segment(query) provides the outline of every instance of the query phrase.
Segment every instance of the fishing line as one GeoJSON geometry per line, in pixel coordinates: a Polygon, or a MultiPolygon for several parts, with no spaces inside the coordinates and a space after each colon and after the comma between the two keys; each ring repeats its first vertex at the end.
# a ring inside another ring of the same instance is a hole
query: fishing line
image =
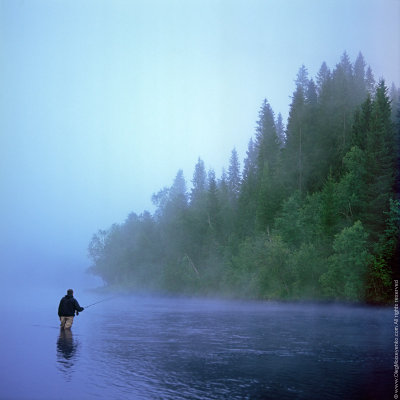
{"type": "Polygon", "coordinates": [[[100,303],[111,300],[117,297],[118,296],[112,296],[114,297],[107,298],[96,302],[86,306],[84,306],[84,310],[85,309],[100,303]]]}

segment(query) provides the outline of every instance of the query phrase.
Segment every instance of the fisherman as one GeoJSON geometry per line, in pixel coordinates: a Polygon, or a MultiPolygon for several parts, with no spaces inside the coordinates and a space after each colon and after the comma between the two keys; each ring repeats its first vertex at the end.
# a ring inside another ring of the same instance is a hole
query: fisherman
{"type": "Polygon", "coordinates": [[[74,316],[78,314],[85,309],[80,306],[77,300],[73,296],[73,292],[72,288],[67,290],[67,295],[62,298],[59,304],[58,313],[61,323],[60,325],[61,329],[70,329],[73,323],[74,316]]]}

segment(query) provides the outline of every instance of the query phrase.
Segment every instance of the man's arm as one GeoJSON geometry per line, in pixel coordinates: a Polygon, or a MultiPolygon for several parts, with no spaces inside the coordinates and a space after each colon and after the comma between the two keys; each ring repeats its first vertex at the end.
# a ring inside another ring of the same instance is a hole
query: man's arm
{"type": "Polygon", "coordinates": [[[74,301],[75,299],[74,306],[76,311],[80,312],[84,310],[84,308],[80,306],[77,300],[75,298],[74,301]]]}

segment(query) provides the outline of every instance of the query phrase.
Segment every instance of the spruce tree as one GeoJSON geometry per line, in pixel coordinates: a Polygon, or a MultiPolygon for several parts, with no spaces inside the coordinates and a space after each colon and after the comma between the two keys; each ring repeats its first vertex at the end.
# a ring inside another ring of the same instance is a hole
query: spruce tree
{"type": "Polygon", "coordinates": [[[256,148],[258,160],[257,161],[257,167],[259,176],[261,179],[265,165],[268,164],[268,167],[272,174],[276,170],[280,149],[280,141],[277,133],[273,111],[266,99],[265,98],[259,113],[259,120],[257,121],[256,134],[256,148]]]}
{"type": "Polygon", "coordinates": [[[196,203],[200,203],[204,202],[206,189],[207,180],[207,176],[203,159],[198,158],[193,175],[191,192],[190,199],[192,205],[196,205],[196,203]]]}
{"type": "Polygon", "coordinates": [[[290,188],[290,192],[297,190],[302,194],[304,187],[304,138],[306,133],[305,130],[305,96],[302,85],[297,86],[292,98],[287,127],[287,138],[286,145],[283,152],[283,166],[285,173],[284,179],[285,179],[287,187],[290,188]]]}
{"type": "Polygon", "coordinates": [[[208,230],[214,238],[219,237],[221,233],[220,210],[218,191],[216,179],[214,170],[210,169],[208,173],[208,179],[207,202],[208,230]]]}
{"type": "Polygon", "coordinates": [[[375,92],[375,79],[370,66],[368,66],[366,73],[366,88],[368,92],[371,96],[373,96],[375,92]]]}
{"type": "Polygon", "coordinates": [[[285,131],[285,127],[283,121],[282,114],[280,113],[279,112],[275,123],[277,136],[278,137],[279,147],[281,149],[285,146],[286,138],[285,131]]]}
{"type": "Polygon", "coordinates": [[[238,200],[238,209],[235,224],[235,233],[236,237],[242,239],[249,236],[254,233],[256,208],[257,206],[256,201],[258,189],[257,168],[257,150],[252,138],[250,139],[244,162],[243,174],[241,187],[238,200]]]}
{"type": "Polygon", "coordinates": [[[369,177],[366,224],[371,233],[373,240],[376,240],[379,233],[383,231],[385,224],[385,217],[384,212],[388,212],[389,208],[389,201],[394,191],[395,177],[396,147],[394,129],[391,119],[391,112],[390,101],[387,93],[387,89],[383,80],[381,80],[378,85],[372,106],[371,121],[370,128],[367,135],[367,139],[368,177],[369,177]]]}
{"type": "Polygon", "coordinates": [[[366,97],[367,91],[365,76],[365,68],[366,64],[363,56],[360,51],[354,65],[354,90],[355,104],[362,100],[366,97]]]}
{"type": "Polygon", "coordinates": [[[241,181],[240,168],[240,163],[238,158],[238,154],[235,147],[232,151],[228,171],[227,181],[229,193],[229,197],[232,207],[236,209],[236,204],[238,199],[240,188],[241,181]]]}
{"type": "Polygon", "coordinates": [[[326,91],[331,79],[331,74],[330,70],[327,66],[326,62],[323,62],[321,66],[317,75],[317,91],[319,99],[321,99],[321,95],[322,97],[325,90],[326,91]]]}

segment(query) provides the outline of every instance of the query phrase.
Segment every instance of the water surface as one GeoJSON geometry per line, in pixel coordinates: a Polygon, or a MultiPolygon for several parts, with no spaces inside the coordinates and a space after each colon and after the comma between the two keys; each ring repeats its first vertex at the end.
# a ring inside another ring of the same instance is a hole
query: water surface
{"type": "MultiPolygon", "coordinates": [[[[71,332],[60,331],[56,313],[61,294],[43,302],[39,296],[5,308],[3,312],[0,336],[1,350],[0,366],[1,372],[0,400],[105,399],[375,399],[393,398],[393,318],[391,309],[326,305],[308,305],[124,296],[91,307],[76,317],[71,332]]],[[[83,292],[76,296],[83,306],[98,300],[94,294],[83,292]]]]}

